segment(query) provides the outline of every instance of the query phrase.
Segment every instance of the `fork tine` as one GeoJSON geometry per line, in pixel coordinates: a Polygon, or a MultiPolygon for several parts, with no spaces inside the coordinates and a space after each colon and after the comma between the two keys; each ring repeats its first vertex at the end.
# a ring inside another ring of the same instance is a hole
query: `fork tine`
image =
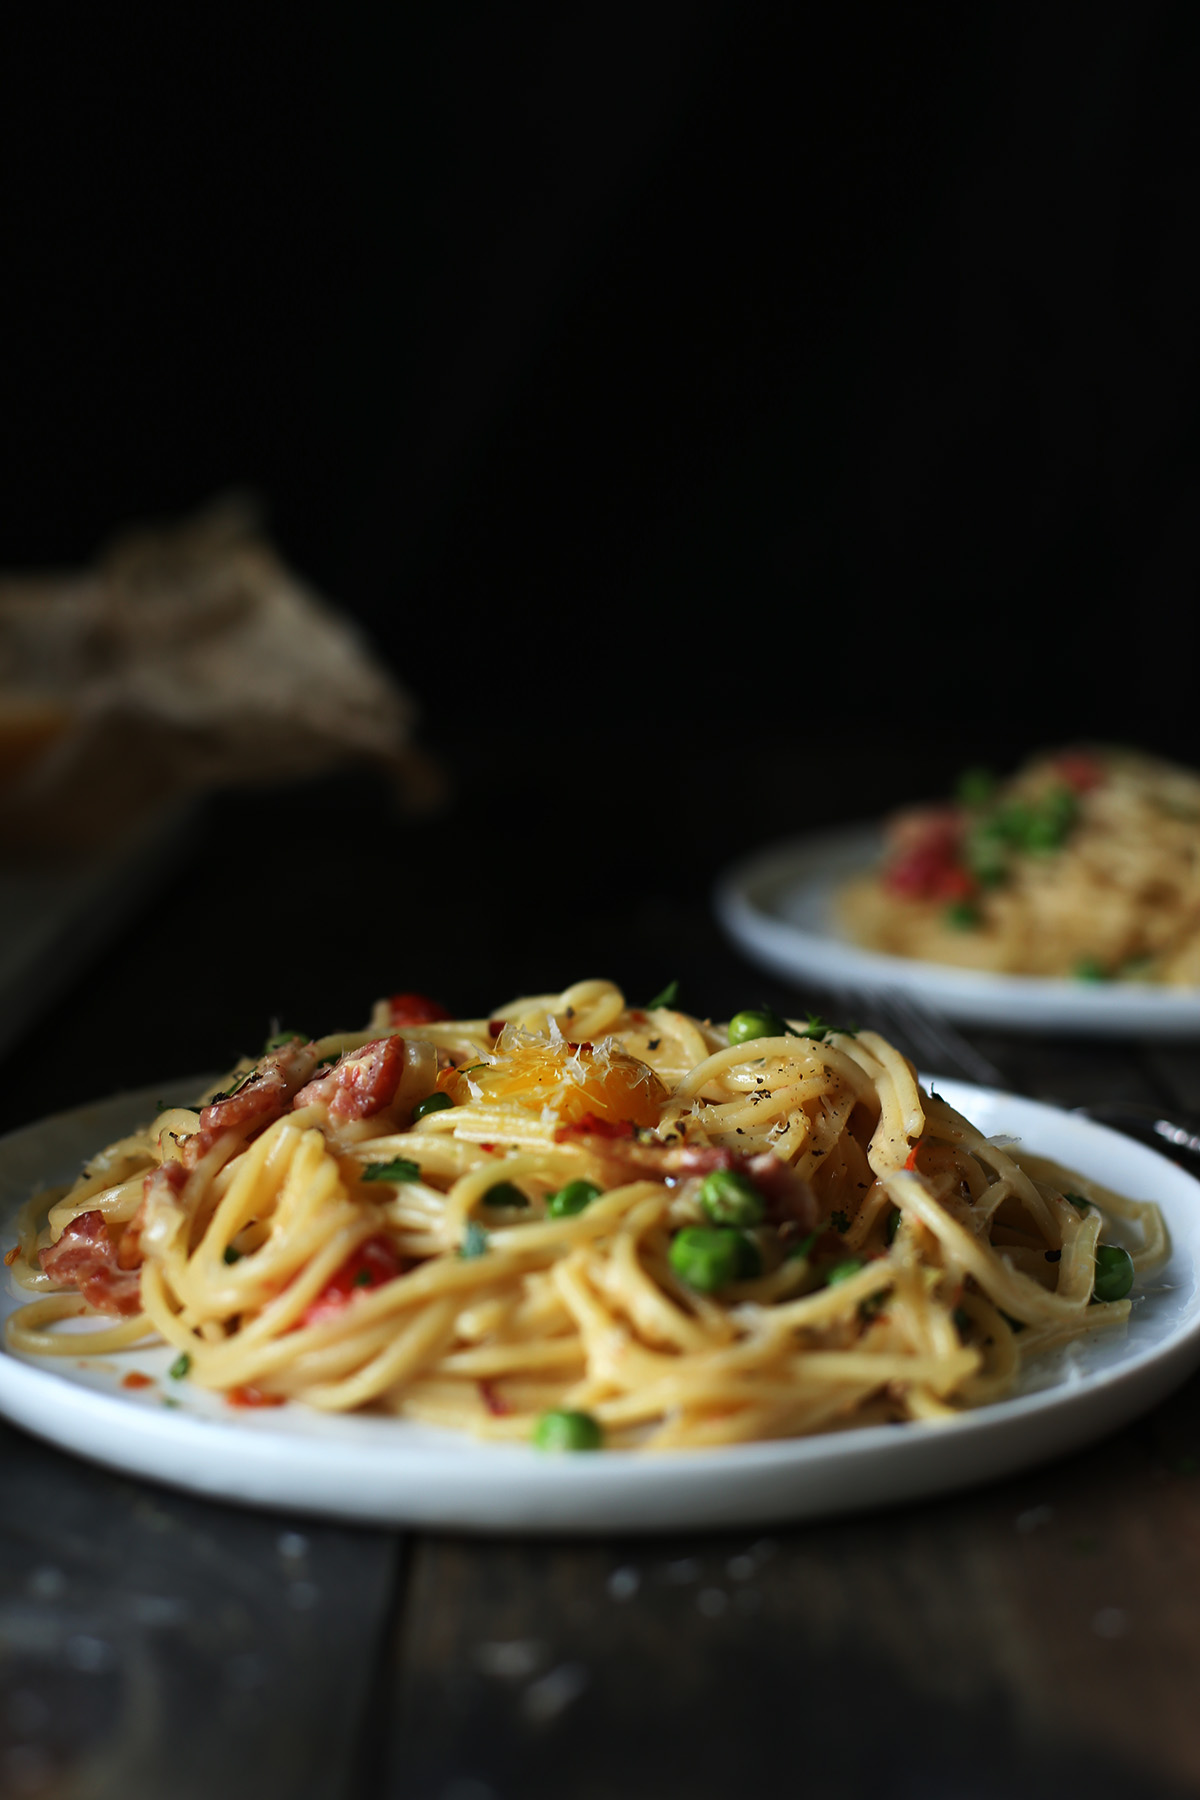
{"type": "Polygon", "coordinates": [[[993,1063],[964,1038],[947,1019],[905,991],[893,988],[862,990],[854,997],[878,1023],[877,1028],[932,1074],[955,1075],[982,1085],[1004,1089],[1010,1086],[1008,1079],[993,1063]]]}

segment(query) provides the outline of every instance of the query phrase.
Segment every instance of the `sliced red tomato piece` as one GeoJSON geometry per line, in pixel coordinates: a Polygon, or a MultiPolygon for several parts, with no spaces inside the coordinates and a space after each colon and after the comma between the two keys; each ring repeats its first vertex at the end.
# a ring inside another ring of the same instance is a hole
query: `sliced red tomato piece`
{"type": "Polygon", "coordinates": [[[365,1241],[346,1261],[309,1305],[300,1322],[303,1327],[338,1316],[358,1290],[376,1288],[404,1273],[403,1261],[391,1240],[385,1236],[379,1235],[365,1241]]]}

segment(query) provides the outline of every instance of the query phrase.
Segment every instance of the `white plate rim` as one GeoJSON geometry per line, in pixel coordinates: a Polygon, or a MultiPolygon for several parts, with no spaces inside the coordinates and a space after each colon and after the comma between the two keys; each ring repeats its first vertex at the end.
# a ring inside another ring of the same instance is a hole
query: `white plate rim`
{"type": "Polygon", "coordinates": [[[1071,980],[997,974],[901,957],[857,946],[831,926],[823,931],[804,929],[783,915],[784,904],[808,897],[819,907],[837,882],[874,865],[883,843],[879,827],[860,824],[783,840],[738,861],[719,875],[713,890],[714,911],[725,931],[750,958],[777,974],[830,987],[872,990],[891,988],[923,998],[955,1021],[1032,1032],[1070,1032],[1108,1036],[1135,1033],[1174,1038],[1200,1037],[1200,988],[1165,988],[1146,983],[1084,983],[1071,980]]]}
{"type": "MultiPolygon", "coordinates": [[[[0,1346],[0,1415],[59,1447],[115,1470],[234,1504],[376,1526],[451,1530],[486,1535],[618,1535],[759,1527],[901,1504],[1014,1474],[1083,1446],[1137,1417],[1200,1366],[1200,1182],[1157,1153],[1094,1122],[1006,1093],[938,1079],[938,1091],[967,1113],[998,1109],[1016,1127],[1030,1125],[1123,1158],[1155,1180],[1170,1218],[1196,1214],[1195,1236],[1180,1264],[1189,1282],[1187,1318],[1161,1341],[1078,1379],[980,1409],[947,1424],[857,1428],[844,1433],[651,1458],[618,1452],[555,1458],[519,1446],[489,1445],[384,1419],[327,1418],[290,1407],[223,1419],[165,1408],[144,1390],[104,1392],[0,1346]]],[[[144,1118],[158,1096],[181,1097],[198,1090],[191,1081],[147,1090],[50,1118],[0,1140],[0,1191],[4,1226],[15,1203],[11,1164],[30,1165],[29,1151],[86,1118],[144,1118]]],[[[170,1353],[163,1349],[129,1354],[119,1366],[163,1369],[170,1353]]]]}

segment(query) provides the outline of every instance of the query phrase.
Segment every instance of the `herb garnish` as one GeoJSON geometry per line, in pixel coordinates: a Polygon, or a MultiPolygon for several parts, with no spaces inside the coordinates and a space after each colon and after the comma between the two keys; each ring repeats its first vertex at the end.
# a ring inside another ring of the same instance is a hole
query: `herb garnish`
{"type": "Polygon", "coordinates": [[[672,979],[653,999],[648,1002],[645,1010],[653,1010],[657,1008],[675,1008],[678,997],[680,985],[679,979],[672,979]]]}
{"type": "Polygon", "coordinates": [[[421,1179],[420,1164],[407,1158],[396,1158],[386,1162],[378,1162],[365,1165],[360,1179],[365,1182],[388,1182],[397,1184],[421,1179]]]}
{"type": "Polygon", "coordinates": [[[243,1091],[246,1087],[259,1078],[260,1072],[257,1065],[239,1077],[229,1089],[214,1094],[206,1104],[211,1105],[231,1098],[243,1091]]]}
{"type": "Polygon", "coordinates": [[[465,1260],[472,1260],[486,1253],[489,1246],[488,1232],[474,1220],[469,1220],[466,1226],[458,1250],[459,1256],[465,1260]]]}

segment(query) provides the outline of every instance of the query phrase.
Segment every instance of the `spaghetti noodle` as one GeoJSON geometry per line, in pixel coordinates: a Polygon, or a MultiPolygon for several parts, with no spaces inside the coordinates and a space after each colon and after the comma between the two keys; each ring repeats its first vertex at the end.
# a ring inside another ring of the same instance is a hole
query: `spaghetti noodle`
{"type": "Polygon", "coordinates": [[[9,1266],[31,1299],[8,1323],[9,1346],[28,1355],[104,1355],[159,1338],[178,1353],[172,1373],[245,1405],[297,1401],[329,1411],[375,1408],[493,1438],[652,1449],[736,1443],[887,1420],[938,1419],[1009,1393],[1028,1355],[1128,1317],[1130,1281],[1167,1253],[1159,1211],[989,1141],[942,1099],[920,1088],[911,1065],[881,1036],[746,1012],[721,1027],[662,1002],[633,1008],[613,983],[589,979],[558,994],[519,999],[485,1019],[453,1020],[416,995],[380,1002],[367,1030],[317,1041],[280,1037],[195,1108],[176,1108],[95,1156],[72,1187],[37,1197],[25,1208],[9,1266]],[[1131,1230],[1134,1253],[1102,1240],[1131,1230]]]}
{"type": "Polygon", "coordinates": [[[953,804],[908,809],[891,820],[881,868],[846,887],[841,904],[846,924],[858,942],[895,954],[1005,973],[1200,985],[1200,775],[1134,751],[1090,748],[1039,754],[1006,783],[995,783],[982,771],[968,771],[953,804]]]}

